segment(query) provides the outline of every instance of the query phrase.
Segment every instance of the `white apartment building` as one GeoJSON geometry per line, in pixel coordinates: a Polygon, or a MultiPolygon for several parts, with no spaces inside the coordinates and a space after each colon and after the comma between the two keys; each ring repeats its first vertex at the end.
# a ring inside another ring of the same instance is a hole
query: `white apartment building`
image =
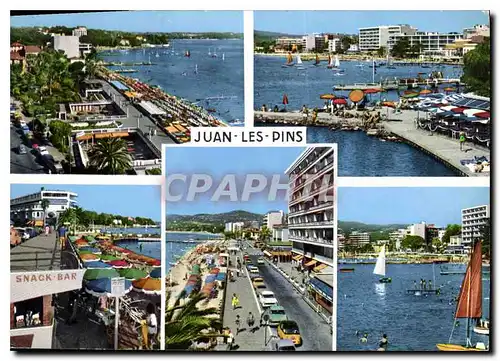
{"type": "Polygon", "coordinates": [[[284,223],[284,213],[281,209],[280,211],[271,211],[265,214],[263,220],[263,226],[267,227],[271,231],[275,225],[280,225],[284,223]]]}
{"type": "Polygon", "coordinates": [[[413,46],[418,43],[422,45],[421,54],[428,55],[440,55],[444,54],[446,46],[449,44],[453,44],[456,40],[462,39],[464,35],[457,33],[448,33],[426,32],[417,32],[413,34],[395,34],[390,37],[387,43],[388,50],[391,50],[398,40],[405,38],[409,40],[409,45],[413,46]]]}
{"type": "Polygon", "coordinates": [[[32,223],[37,226],[43,226],[44,212],[42,206],[42,200],[48,200],[49,204],[45,216],[48,223],[55,224],[59,215],[68,209],[77,206],[77,194],[73,192],[58,190],[42,190],[39,192],[15,198],[10,200],[10,216],[13,221],[17,221],[23,223],[32,223]]]}
{"type": "Polygon", "coordinates": [[[375,51],[382,47],[387,47],[390,37],[401,34],[414,34],[417,29],[412,27],[408,25],[391,25],[387,26],[379,26],[371,27],[359,28],[359,51],[375,51]]]}
{"type": "Polygon", "coordinates": [[[77,37],[86,36],[87,34],[87,28],[85,27],[79,27],[72,30],[72,35],[77,37]]]}
{"type": "Polygon", "coordinates": [[[315,33],[312,34],[303,36],[302,39],[302,46],[305,52],[306,51],[313,51],[319,49],[323,49],[323,48],[325,44],[325,37],[319,34],[315,33]]]}
{"type": "Polygon", "coordinates": [[[481,25],[475,25],[474,27],[468,28],[464,28],[463,31],[463,35],[465,39],[469,39],[473,37],[474,36],[481,36],[490,37],[490,27],[487,25],[483,24],[481,25]]]}
{"type": "Polygon", "coordinates": [[[288,201],[289,210],[288,219],[289,239],[292,243],[292,251],[295,260],[299,261],[305,258],[307,261],[306,265],[311,265],[319,262],[333,267],[334,239],[333,241],[334,229],[336,223],[334,213],[334,153],[332,147],[309,147],[295,160],[285,172],[289,176],[288,201]]]}
{"type": "Polygon", "coordinates": [[[407,234],[413,236],[419,236],[423,238],[425,241],[426,237],[426,223],[424,222],[420,222],[422,223],[415,224],[408,226],[408,230],[407,234]]]}
{"type": "Polygon", "coordinates": [[[240,231],[242,230],[244,226],[244,222],[227,222],[229,223],[225,223],[225,231],[228,232],[235,232],[240,231]]]}
{"type": "Polygon", "coordinates": [[[287,225],[277,225],[273,227],[272,232],[272,237],[273,241],[277,241],[286,242],[288,241],[288,230],[287,225]]]}
{"type": "Polygon", "coordinates": [[[63,51],[68,59],[74,59],[80,57],[80,47],[79,38],[80,37],[76,36],[54,35],[52,40],[53,48],[57,51],[63,51]]]}
{"type": "Polygon", "coordinates": [[[334,53],[338,52],[341,48],[341,40],[338,38],[333,38],[335,39],[330,39],[328,42],[328,52],[330,53],[334,53]]]}
{"type": "Polygon", "coordinates": [[[368,232],[361,232],[353,231],[349,236],[349,244],[352,245],[362,246],[369,243],[370,241],[370,237],[368,232]]]}
{"type": "Polygon", "coordinates": [[[281,49],[287,49],[291,46],[293,46],[302,45],[303,39],[299,37],[297,38],[289,38],[284,37],[276,39],[275,44],[276,48],[281,49]]]}
{"type": "Polygon", "coordinates": [[[473,245],[473,241],[481,239],[482,233],[482,229],[487,223],[489,221],[490,215],[489,205],[482,205],[469,208],[462,209],[462,243],[466,252],[470,252],[473,245]]]}

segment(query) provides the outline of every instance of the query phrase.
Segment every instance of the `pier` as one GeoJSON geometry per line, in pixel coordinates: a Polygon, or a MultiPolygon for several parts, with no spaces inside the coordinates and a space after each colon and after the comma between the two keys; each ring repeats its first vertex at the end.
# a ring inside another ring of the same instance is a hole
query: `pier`
{"type": "Polygon", "coordinates": [[[420,87],[429,87],[443,85],[454,85],[465,86],[458,78],[435,78],[431,79],[417,78],[402,78],[397,80],[388,80],[378,83],[365,83],[343,84],[333,86],[333,90],[342,91],[362,90],[371,89],[376,89],[380,91],[384,91],[397,90],[401,87],[411,87],[415,88],[420,87]]]}
{"type": "Polygon", "coordinates": [[[476,146],[475,144],[467,143],[464,146],[464,151],[460,151],[460,145],[458,140],[424,131],[416,128],[417,111],[409,110],[404,110],[396,116],[391,115],[401,121],[382,122],[384,129],[394,134],[416,148],[430,155],[465,176],[489,176],[491,172],[479,173],[473,172],[459,162],[463,159],[485,156],[490,161],[490,150],[476,146]]]}
{"type": "Polygon", "coordinates": [[[324,112],[319,112],[316,121],[312,124],[311,113],[306,119],[302,112],[269,112],[255,111],[254,116],[255,122],[270,123],[278,124],[299,125],[305,126],[308,125],[324,126],[341,125],[345,125],[355,127],[359,127],[363,126],[363,120],[358,118],[344,118],[324,112]]]}

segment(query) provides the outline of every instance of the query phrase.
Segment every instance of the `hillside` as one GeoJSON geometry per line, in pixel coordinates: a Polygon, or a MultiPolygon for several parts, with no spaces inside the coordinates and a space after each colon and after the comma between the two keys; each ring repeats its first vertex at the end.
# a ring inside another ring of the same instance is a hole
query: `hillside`
{"type": "Polygon", "coordinates": [[[301,37],[301,35],[296,35],[283,33],[266,31],[255,30],[254,33],[254,37],[255,39],[264,40],[274,40],[281,37],[301,37]]]}
{"type": "Polygon", "coordinates": [[[180,222],[205,223],[204,224],[222,225],[227,222],[236,222],[241,221],[245,222],[256,221],[262,221],[263,215],[261,214],[253,213],[241,210],[237,210],[229,212],[214,214],[206,214],[184,215],[178,215],[174,214],[166,216],[167,223],[180,222]]]}
{"type": "Polygon", "coordinates": [[[361,222],[351,221],[338,221],[338,228],[342,229],[342,231],[347,232],[355,231],[364,232],[379,232],[396,230],[402,228],[404,228],[408,225],[404,224],[388,224],[384,225],[376,224],[366,224],[361,222]]]}

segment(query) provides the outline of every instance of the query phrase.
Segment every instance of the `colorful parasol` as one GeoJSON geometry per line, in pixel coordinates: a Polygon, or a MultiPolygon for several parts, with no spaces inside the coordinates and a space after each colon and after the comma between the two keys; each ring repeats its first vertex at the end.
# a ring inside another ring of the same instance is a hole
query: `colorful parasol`
{"type": "Polygon", "coordinates": [[[331,99],[335,99],[337,97],[333,94],[322,94],[321,96],[320,94],[320,99],[331,100],[331,99]]]}
{"type": "Polygon", "coordinates": [[[490,112],[484,111],[483,112],[475,113],[474,116],[479,118],[488,119],[489,119],[491,115],[490,112]]]}
{"type": "Polygon", "coordinates": [[[289,103],[288,98],[286,94],[284,94],[283,97],[282,102],[284,105],[288,105],[289,103]]]}
{"type": "Polygon", "coordinates": [[[84,253],[86,254],[80,254],[80,258],[81,258],[83,262],[86,262],[99,260],[99,256],[98,256],[94,254],[88,253],[84,253]]]}
{"type": "Polygon", "coordinates": [[[79,247],[79,252],[86,251],[95,254],[100,254],[102,253],[99,249],[91,247],[85,246],[81,247],[79,247]]]}
{"type": "MultiPolygon", "coordinates": [[[[97,297],[104,296],[111,296],[111,278],[102,278],[100,279],[96,279],[86,282],[85,287],[85,291],[97,297]]],[[[131,281],[125,279],[125,293],[129,293],[132,288],[131,281]]]]}
{"type": "Polygon", "coordinates": [[[147,272],[144,270],[139,269],[135,268],[123,268],[118,270],[120,276],[125,278],[129,280],[136,280],[147,277],[147,272]]]}
{"type": "Polygon", "coordinates": [[[88,269],[85,271],[84,278],[86,280],[92,280],[104,278],[109,278],[120,277],[119,273],[115,270],[111,268],[101,268],[97,269],[88,269]]]}
{"type": "Polygon", "coordinates": [[[333,104],[339,105],[343,105],[347,104],[347,101],[344,99],[334,99],[333,102],[333,104]]]}
{"type": "Polygon", "coordinates": [[[349,98],[353,103],[357,103],[364,99],[365,94],[364,93],[362,90],[354,90],[349,93],[349,98]]]}
{"type": "Polygon", "coordinates": [[[129,263],[124,260],[112,260],[114,261],[109,261],[106,263],[110,265],[114,268],[130,268],[131,266],[129,263]]]}
{"type": "Polygon", "coordinates": [[[381,90],[379,89],[369,88],[371,89],[365,89],[364,92],[366,94],[373,94],[381,92],[381,90]]]}
{"type": "Polygon", "coordinates": [[[144,292],[142,293],[149,294],[160,295],[161,293],[161,279],[157,278],[146,277],[139,280],[135,281],[132,282],[133,289],[139,292],[144,292]]]}
{"type": "Polygon", "coordinates": [[[445,90],[443,91],[448,92],[454,92],[457,90],[454,88],[448,87],[443,89],[445,90]]]}
{"type": "Polygon", "coordinates": [[[424,95],[432,93],[432,91],[427,89],[423,89],[425,90],[421,90],[420,93],[422,95],[424,95]]]}
{"type": "Polygon", "coordinates": [[[159,267],[154,268],[150,273],[149,276],[153,278],[161,278],[161,268],[159,267]]]}
{"type": "Polygon", "coordinates": [[[97,269],[112,268],[112,266],[100,261],[91,261],[85,263],[85,268],[90,269],[97,269]]]}
{"type": "Polygon", "coordinates": [[[123,259],[122,258],[111,255],[105,254],[107,255],[101,255],[100,257],[101,261],[107,262],[117,260],[123,259]]]}

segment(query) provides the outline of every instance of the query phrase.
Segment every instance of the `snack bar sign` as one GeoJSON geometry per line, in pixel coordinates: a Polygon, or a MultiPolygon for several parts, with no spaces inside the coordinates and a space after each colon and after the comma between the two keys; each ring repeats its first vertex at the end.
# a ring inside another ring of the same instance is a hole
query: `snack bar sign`
{"type": "Polygon", "coordinates": [[[77,269],[75,270],[43,271],[35,272],[19,272],[11,273],[11,302],[17,302],[38,297],[65,292],[72,290],[79,289],[82,287],[83,276],[85,271],[84,269],[77,269]]]}

